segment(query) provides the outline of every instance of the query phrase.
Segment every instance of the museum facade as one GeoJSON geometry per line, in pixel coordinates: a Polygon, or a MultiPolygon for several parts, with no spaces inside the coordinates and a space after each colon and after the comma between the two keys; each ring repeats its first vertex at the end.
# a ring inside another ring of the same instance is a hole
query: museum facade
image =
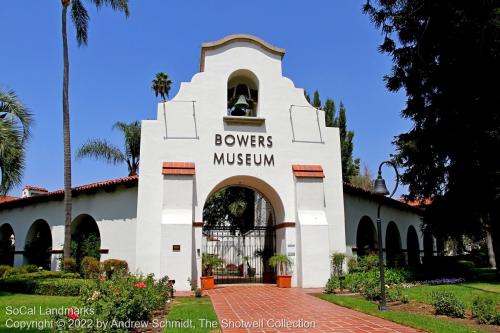
{"type": "MultiPolygon", "coordinates": [[[[305,98],[303,89],[296,88],[291,80],[282,75],[282,61],[285,51],[253,36],[239,34],[201,45],[200,71],[190,81],[181,84],[178,94],[170,100],[158,104],[155,120],[142,120],[140,175],[85,185],[73,189],[73,217],[72,232],[74,236],[91,233],[97,235],[100,243],[101,260],[112,258],[127,260],[130,270],[162,276],[167,275],[176,281],[176,290],[190,290],[189,279],[198,280],[202,273],[202,257],[204,253],[217,254],[224,262],[218,272],[220,283],[267,282],[272,271],[267,264],[267,258],[274,253],[286,253],[292,260],[293,285],[303,287],[323,287],[330,274],[330,255],[334,252],[363,255],[378,247],[374,223],[378,205],[382,205],[383,246],[388,261],[400,260],[400,264],[416,264],[424,252],[424,242],[432,254],[432,237],[426,239],[420,230],[422,210],[397,200],[374,196],[370,192],[342,183],[339,129],[325,126],[325,113],[311,106],[305,98]],[[229,188],[250,189],[252,206],[236,228],[225,222],[207,225],[207,204],[214,195],[229,188]]],[[[61,256],[64,237],[63,191],[49,192],[42,188],[26,187],[22,197],[0,202],[0,239],[12,241],[15,247],[12,259],[14,266],[29,262],[25,254],[25,245],[37,237],[44,237],[51,268],[57,270],[57,258],[61,256]]]]}

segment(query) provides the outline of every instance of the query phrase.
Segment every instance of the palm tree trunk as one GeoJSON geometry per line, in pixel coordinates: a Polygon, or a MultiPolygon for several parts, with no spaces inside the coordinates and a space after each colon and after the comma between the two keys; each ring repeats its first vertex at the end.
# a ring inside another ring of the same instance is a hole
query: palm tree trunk
{"type": "Polygon", "coordinates": [[[495,253],[493,245],[493,241],[491,231],[489,226],[485,228],[486,230],[486,237],[488,253],[490,266],[495,269],[496,269],[496,264],[495,253]]]}
{"type": "Polygon", "coordinates": [[[63,49],[64,68],[63,81],[63,131],[64,153],[64,212],[65,216],[64,257],[66,258],[71,256],[71,229],[72,215],[71,180],[71,157],[70,134],[69,103],[69,98],[68,94],[69,86],[69,59],[68,52],[66,20],[69,1],[62,0],[62,27],[63,49]]]}

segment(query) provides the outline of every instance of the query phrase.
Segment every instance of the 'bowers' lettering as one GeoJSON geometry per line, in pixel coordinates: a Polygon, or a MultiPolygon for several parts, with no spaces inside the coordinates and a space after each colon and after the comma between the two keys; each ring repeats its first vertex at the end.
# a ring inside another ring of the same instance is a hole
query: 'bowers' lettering
{"type": "Polygon", "coordinates": [[[236,144],[240,147],[249,147],[268,148],[272,148],[273,145],[272,140],[272,136],[255,135],[241,134],[235,134],[237,135],[230,134],[222,136],[221,134],[215,134],[215,146],[224,146],[232,147],[236,144]]]}

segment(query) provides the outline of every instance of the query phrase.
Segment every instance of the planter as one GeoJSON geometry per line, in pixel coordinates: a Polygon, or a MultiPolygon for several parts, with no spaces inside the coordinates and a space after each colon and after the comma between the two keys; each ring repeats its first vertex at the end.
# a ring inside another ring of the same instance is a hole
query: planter
{"type": "Polygon", "coordinates": [[[278,275],[277,278],[277,287],[282,288],[291,288],[291,282],[292,276],[290,275],[278,275]]]}
{"type": "Polygon", "coordinates": [[[255,277],[256,271],[256,269],[254,268],[247,268],[247,273],[249,277],[255,277]]]}
{"type": "Polygon", "coordinates": [[[214,276],[203,276],[199,279],[201,279],[201,289],[203,290],[214,289],[215,287],[214,276]]]}

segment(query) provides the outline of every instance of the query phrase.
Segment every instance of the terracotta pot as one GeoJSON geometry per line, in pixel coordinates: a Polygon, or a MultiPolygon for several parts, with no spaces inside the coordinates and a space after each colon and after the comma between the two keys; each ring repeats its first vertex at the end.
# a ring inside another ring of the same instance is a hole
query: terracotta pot
{"type": "Polygon", "coordinates": [[[202,290],[213,289],[215,288],[214,276],[203,276],[199,279],[201,279],[201,288],[202,290]]]}
{"type": "Polygon", "coordinates": [[[277,287],[282,288],[291,288],[291,282],[292,276],[290,275],[278,275],[277,278],[277,287]]]}

